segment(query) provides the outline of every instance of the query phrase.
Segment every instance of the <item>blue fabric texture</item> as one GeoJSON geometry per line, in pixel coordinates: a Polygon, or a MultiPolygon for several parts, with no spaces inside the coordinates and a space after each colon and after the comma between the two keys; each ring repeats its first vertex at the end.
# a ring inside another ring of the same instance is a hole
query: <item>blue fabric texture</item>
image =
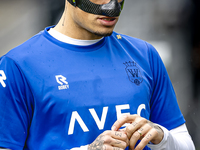
{"type": "Polygon", "coordinates": [[[94,141],[99,134],[106,130],[110,130],[113,124],[119,116],[126,113],[137,114],[141,116],[165,127],[170,130],[186,123],[180,111],[172,85],[163,63],[154,47],[142,40],[120,34],[114,32],[111,36],[106,37],[97,43],[89,46],[77,46],[64,43],[57,40],[50,36],[47,31],[49,27],[21,45],[13,49],[5,55],[0,58],[0,146],[17,150],[19,149],[30,150],[62,150],[89,144],[94,141]]]}

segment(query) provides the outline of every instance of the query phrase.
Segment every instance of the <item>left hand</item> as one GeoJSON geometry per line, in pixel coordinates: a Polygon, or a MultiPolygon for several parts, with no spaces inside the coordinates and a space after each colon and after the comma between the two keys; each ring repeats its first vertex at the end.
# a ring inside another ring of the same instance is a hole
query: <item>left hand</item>
{"type": "Polygon", "coordinates": [[[113,124],[112,129],[114,131],[120,130],[119,129],[120,127],[126,123],[130,123],[124,130],[130,140],[130,146],[129,144],[130,149],[141,150],[150,142],[151,142],[154,144],[158,144],[162,141],[164,134],[163,130],[160,127],[146,119],[137,115],[124,115],[121,117],[113,124]],[[135,149],[136,142],[139,140],[141,140],[137,146],[135,149]]]}

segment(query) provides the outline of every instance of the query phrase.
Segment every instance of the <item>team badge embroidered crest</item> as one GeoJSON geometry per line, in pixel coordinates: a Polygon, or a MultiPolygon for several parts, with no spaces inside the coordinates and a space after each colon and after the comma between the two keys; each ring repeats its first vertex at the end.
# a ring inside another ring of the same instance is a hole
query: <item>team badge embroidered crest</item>
{"type": "Polygon", "coordinates": [[[135,85],[140,85],[142,83],[143,79],[143,78],[140,71],[138,66],[137,65],[133,60],[132,62],[130,61],[128,62],[123,63],[126,67],[125,69],[129,79],[131,82],[137,84],[135,85]]]}

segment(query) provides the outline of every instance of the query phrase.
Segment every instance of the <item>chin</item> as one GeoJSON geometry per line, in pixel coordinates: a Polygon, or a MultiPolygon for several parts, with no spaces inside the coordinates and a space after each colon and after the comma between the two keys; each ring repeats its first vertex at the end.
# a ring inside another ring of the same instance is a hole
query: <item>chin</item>
{"type": "Polygon", "coordinates": [[[95,35],[103,37],[102,36],[103,36],[106,37],[104,36],[108,36],[112,35],[113,31],[107,32],[100,32],[96,31],[98,32],[94,32],[95,35]]]}

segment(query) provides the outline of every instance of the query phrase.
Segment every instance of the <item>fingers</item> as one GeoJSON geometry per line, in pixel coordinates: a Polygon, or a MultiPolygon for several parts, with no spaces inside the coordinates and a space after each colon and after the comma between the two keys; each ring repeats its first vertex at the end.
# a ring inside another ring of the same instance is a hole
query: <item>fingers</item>
{"type": "Polygon", "coordinates": [[[129,145],[129,140],[127,136],[124,132],[120,131],[106,131],[104,132],[96,138],[96,139],[93,143],[88,146],[88,148],[89,150],[96,149],[103,149],[107,150],[116,148],[115,149],[117,150],[124,149],[129,145]]]}
{"type": "MultiPolygon", "coordinates": [[[[152,130],[149,130],[146,134],[141,140],[140,142],[135,149],[136,150],[143,150],[146,145],[156,136],[157,136],[158,132],[154,129],[150,129],[152,130]]],[[[130,144],[130,148],[133,149],[134,149],[135,145],[130,144]]],[[[130,142],[131,144],[131,141],[130,142]]]]}
{"type": "Polygon", "coordinates": [[[105,143],[107,143],[115,147],[125,148],[124,149],[129,145],[129,140],[127,136],[124,132],[120,131],[106,131],[108,132],[104,134],[109,135],[108,137],[107,135],[108,138],[111,137],[111,139],[107,139],[106,138],[105,143]]]}
{"type": "MultiPolygon", "coordinates": [[[[135,119],[135,121],[128,126],[126,127],[126,131],[124,132],[126,132],[129,139],[130,139],[132,135],[136,130],[140,129],[140,127],[142,131],[143,127],[142,129],[141,127],[147,123],[146,119],[142,118],[137,118],[139,119],[135,119]]],[[[146,129],[145,126],[144,129],[146,129]]]]}
{"type": "Polygon", "coordinates": [[[119,129],[120,127],[126,123],[131,123],[127,127],[123,129],[123,133],[124,131],[126,133],[129,140],[130,140],[129,143],[130,149],[134,149],[135,146],[138,140],[141,140],[139,144],[137,146],[135,150],[142,150],[150,141],[155,144],[157,144],[161,142],[163,138],[164,134],[161,128],[155,124],[149,121],[148,120],[137,115],[125,115],[121,117],[113,124],[112,129],[114,131],[120,130],[119,129]]]}
{"type": "MultiPolygon", "coordinates": [[[[138,140],[141,140],[140,144],[142,142],[142,145],[140,145],[145,147],[146,145],[147,144],[148,144],[149,140],[147,143],[143,142],[141,141],[147,136],[145,135],[149,134],[150,130],[152,129],[151,126],[150,126],[147,124],[145,124],[145,125],[138,129],[131,135],[130,142],[130,147],[132,150],[135,146],[138,140]]],[[[151,140],[150,137],[149,139],[151,140]]]]}
{"type": "MultiPolygon", "coordinates": [[[[101,149],[97,149],[100,150],[125,150],[123,148],[115,147],[108,145],[103,145],[105,146],[101,149]]],[[[92,150],[94,150],[93,148],[92,150]]],[[[95,150],[96,150],[96,149],[95,148],[95,150]]]]}
{"type": "Polygon", "coordinates": [[[124,115],[118,119],[113,125],[111,129],[111,130],[115,131],[119,130],[120,127],[126,123],[131,123],[139,116],[137,115],[124,115]]]}

